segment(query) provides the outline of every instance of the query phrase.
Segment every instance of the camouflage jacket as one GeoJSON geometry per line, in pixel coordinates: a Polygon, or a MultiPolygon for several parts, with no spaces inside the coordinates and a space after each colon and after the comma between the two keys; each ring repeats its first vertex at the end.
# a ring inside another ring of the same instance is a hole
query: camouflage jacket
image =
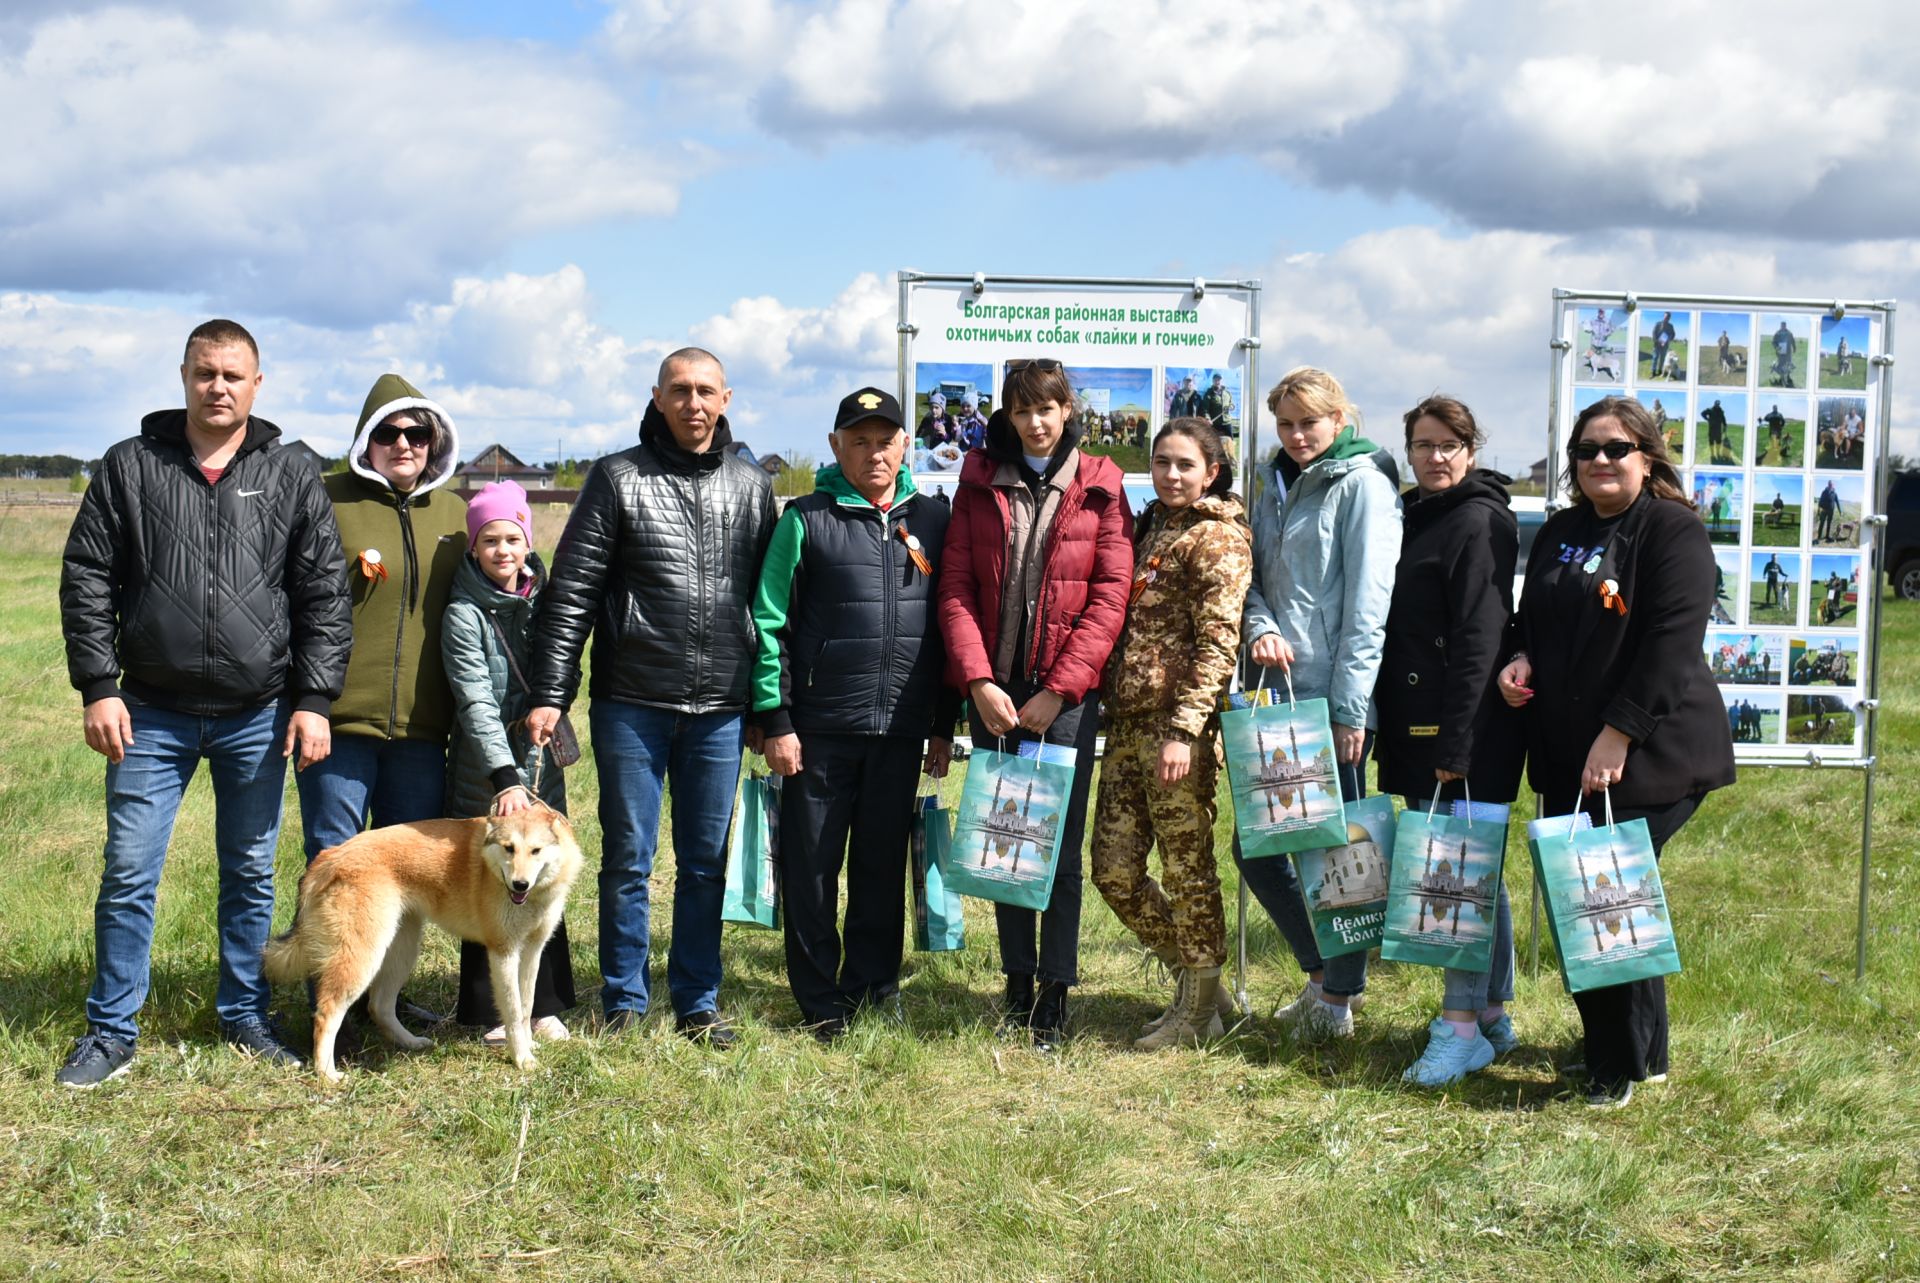
{"type": "Polygon", "coordinates": [[[1157,502],[1149,506],[1137,526],[1133,591],[1124,632],[1109,661],[1103,685],[1103,707],[1114,717],[1165,714],[1173,734],[1190,739],[1205,731],[1228,684],[1240,644],[1241,614],[1252,572],[1251,537],[1238,496],[1206,496],[1187,509],[1170,512],[1157,502]]]}

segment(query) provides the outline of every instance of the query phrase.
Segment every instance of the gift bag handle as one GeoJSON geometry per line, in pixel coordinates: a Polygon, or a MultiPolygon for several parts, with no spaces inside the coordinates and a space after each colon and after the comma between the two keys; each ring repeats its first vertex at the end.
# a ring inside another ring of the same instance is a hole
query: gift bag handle
{"type": "MultiPolygon", "coordinates": [[[[1603,804],[1607,828],[1610,832],[1616,827],[1611,805],[1610,788],[1603,786],[1603,804]]],[[[1577,831],[1577,823],[1581,813],[1576,797],[1576,806],[1570,818],[1568,837],[1569,841],[1577,831]]]]}
{"type": "MultiPolygon", "coordinates": [[[[1445,781],[1436,780],[1436,785],[1428,809],[1428,813],[1431,818],[1438,814],[1438,804],[1445,781]]],[[[1470,784],[1464,775],[1461,779],[1464,797],[1468,810],[1467,816],[1468,820],[1472,820],[1470,784]]]]}
{"type": "MultiPolygon", "coordinates": [[[[1293,707],[1297,702],[1291,680],[1289,667],[1283,666],[1283,676],[1288,694],[1289,707],[1293,707]]],[[[1260,688],[1267,688],[1269,668],[1263,665],[1260,668],[1260,688]]]]}

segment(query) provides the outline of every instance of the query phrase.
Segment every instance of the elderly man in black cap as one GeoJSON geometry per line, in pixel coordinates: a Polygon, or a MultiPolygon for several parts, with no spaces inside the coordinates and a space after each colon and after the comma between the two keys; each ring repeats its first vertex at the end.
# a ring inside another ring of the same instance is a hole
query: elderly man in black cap
{"type": "Polygon", "coordinates": [[[909,825],[919,770],[945,776],[960,698],[943,684],[944,655],[933,594],[951,509],[918,492],[903,462],[906,438],[899,402],[880,388],[862,388],[841,401],[828,442],[835,461],[819,469],[814,493],[791,502],[776,525],[753,606],[760,646],[753,674],[753,708],[764,734],[764,753],[783,784],[780,827],[781,889],[789,980],[804,1018],[824,1042],[838,1036],[858,1009],[887,1002],[898,992],[909,825]],[[839,874],[845,858],[849,890],[844,945],[836,926],[839,874]]]}

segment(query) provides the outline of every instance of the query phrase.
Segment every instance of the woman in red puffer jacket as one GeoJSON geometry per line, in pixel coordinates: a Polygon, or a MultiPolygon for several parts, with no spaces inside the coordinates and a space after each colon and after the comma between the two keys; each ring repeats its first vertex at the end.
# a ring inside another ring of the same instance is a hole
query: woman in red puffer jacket
{"type": "Polygon", "coordinates": [[[969,452],[963,466],[944,549],[937,599],[950,683],[967,691],[973,707],[972,732],[975,744],[1014,753],[1024,740],[1072,747],[1076,764],[1051,901],[1036,925],[1034,911],[1003,905],[995,906],[1010,1028],[1030,1030],[1035,1046],[1050,1051],[1065,1037],[1067,989],[1077,981],[1077,941],[1082,888],[1081,847],[1099,721],[1097,693],[1102,670],[1123,626],[1132,572],[1131,523],[1118,467],[1109,459],[1080,452],[1074,390],[1058,361],[1011,362],[999,408],[989,422],[986,448],[969,452]]]}

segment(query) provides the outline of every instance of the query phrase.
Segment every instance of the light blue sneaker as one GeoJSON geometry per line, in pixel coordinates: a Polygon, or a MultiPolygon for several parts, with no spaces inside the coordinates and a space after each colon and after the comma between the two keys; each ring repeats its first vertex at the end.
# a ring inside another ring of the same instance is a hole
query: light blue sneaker
{"type": "Polygon", "coordinates": [[[1490,1043],[1497,1054],[1504,1055],[1518,1049],[1519,1043],[1514,1031],[1510,1015],[1504,1012],[1496,1021],[1480,1024],[1480,1031],[1483,1038],[1490,1043]]]}
{"type": "Polygon", "coordinates": [[[1434,1088],[1448,1085],[1490,1064],[1496,1058],[1493,1044],[1478,1032],[1470,1039],[1459,1038],[1445,1019],[1436,1017],[1429,1027],[1429,1041],[1420,1058],[1403,1073],[1403,1081],[1422,1087],[1434,1088]]]}

